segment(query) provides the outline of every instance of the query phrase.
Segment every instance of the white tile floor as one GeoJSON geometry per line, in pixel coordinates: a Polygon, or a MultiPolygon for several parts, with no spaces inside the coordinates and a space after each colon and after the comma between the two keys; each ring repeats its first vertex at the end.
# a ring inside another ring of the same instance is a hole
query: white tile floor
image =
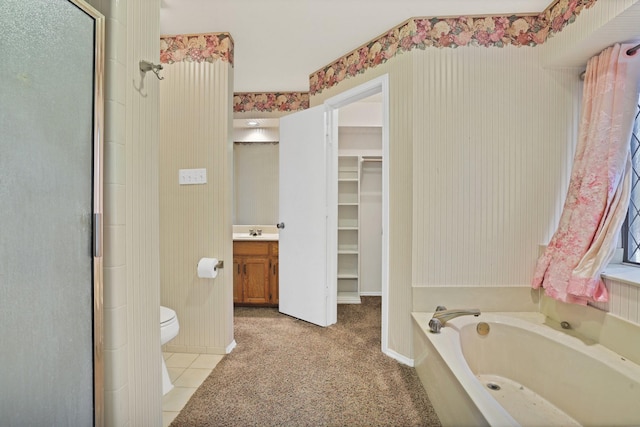
{"type": "Polygon", "coordinates": [[[170,392],[163,396],[162,405],[163,415],[163,427],[168,426],[178,414],[196,390],[208,376],[212,370],[222,359],[224,355],[179,353],[170,353],[164,352],[163,354],[168,371],[174,387],[170,392]]]}

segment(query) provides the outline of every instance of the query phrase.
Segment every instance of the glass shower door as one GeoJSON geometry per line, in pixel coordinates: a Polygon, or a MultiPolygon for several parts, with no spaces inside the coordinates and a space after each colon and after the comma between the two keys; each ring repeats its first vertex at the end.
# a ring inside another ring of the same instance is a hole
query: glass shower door
{"type": "Polygon", "coordinates": [[[86,426],[94,424],[94,398],[95,355],[99,359],[101,331],[94,332],[95,320],[99,322],[101,314],[101,294],[100,223],[101,196],[99,127],[102,120],[99,93],[102,58],[101,18],[86,4],[65,0],[3,0],[0,12],[0,169],[0,425],[43,425],[86,426]]]}

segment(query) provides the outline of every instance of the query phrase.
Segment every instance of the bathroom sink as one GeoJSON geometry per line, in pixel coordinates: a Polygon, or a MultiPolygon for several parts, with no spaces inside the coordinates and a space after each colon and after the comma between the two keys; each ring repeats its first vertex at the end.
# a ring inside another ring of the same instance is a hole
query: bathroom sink
{"type": "Polygon", "coordinates": [[[233,239],[234,241],[238,240],[249,241],[255,240],[262,241],[278,241],[279,231],[275,225],[263,224],[252,224],[248,225],[232,225],[233,239]],[[258,230],[261,230],[261,235],[256,235],[258,230]]]}
{"type": "Polygon", "coordinates": [[[252,235],[248,233],[233,233],[233,241],[249,241],[253,240],[264,241],[278,241],[278,237],[279,237],[277,233],[262,233],[262,235],[252,235]]]}

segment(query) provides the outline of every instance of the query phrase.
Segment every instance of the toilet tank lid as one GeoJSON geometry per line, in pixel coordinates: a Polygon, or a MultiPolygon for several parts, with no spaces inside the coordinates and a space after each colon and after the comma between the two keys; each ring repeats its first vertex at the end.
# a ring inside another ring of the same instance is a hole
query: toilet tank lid
{"type": "Polygon", "coordinates": [[[160,309],[160,320],[161,324],[170,321],[176,317],[176,315],[175,311],[167,307],[161,306],[160,309]]]}

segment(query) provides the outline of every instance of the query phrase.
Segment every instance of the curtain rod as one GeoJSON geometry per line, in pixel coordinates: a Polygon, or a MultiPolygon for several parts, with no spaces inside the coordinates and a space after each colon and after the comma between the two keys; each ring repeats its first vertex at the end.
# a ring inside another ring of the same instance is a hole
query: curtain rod
{"type": "Polygon", "coordinates": [[[637,51],[640,49],[640,44],[637,44],[637,45],[631,48],[626,51],[627,55],[632,55],[637,51]]]}
{"type": "MultiPolygon", "coordinates": [[[[628,55],[633,55],[636,51],[640,50],[640,44],[637,44],[637,45],[627,50],[626,53],[628,55]]],[[[579,76],[580,80],[584,80],[584,79],[586,75],[586,71],[583,71],[579,76]]]]}

